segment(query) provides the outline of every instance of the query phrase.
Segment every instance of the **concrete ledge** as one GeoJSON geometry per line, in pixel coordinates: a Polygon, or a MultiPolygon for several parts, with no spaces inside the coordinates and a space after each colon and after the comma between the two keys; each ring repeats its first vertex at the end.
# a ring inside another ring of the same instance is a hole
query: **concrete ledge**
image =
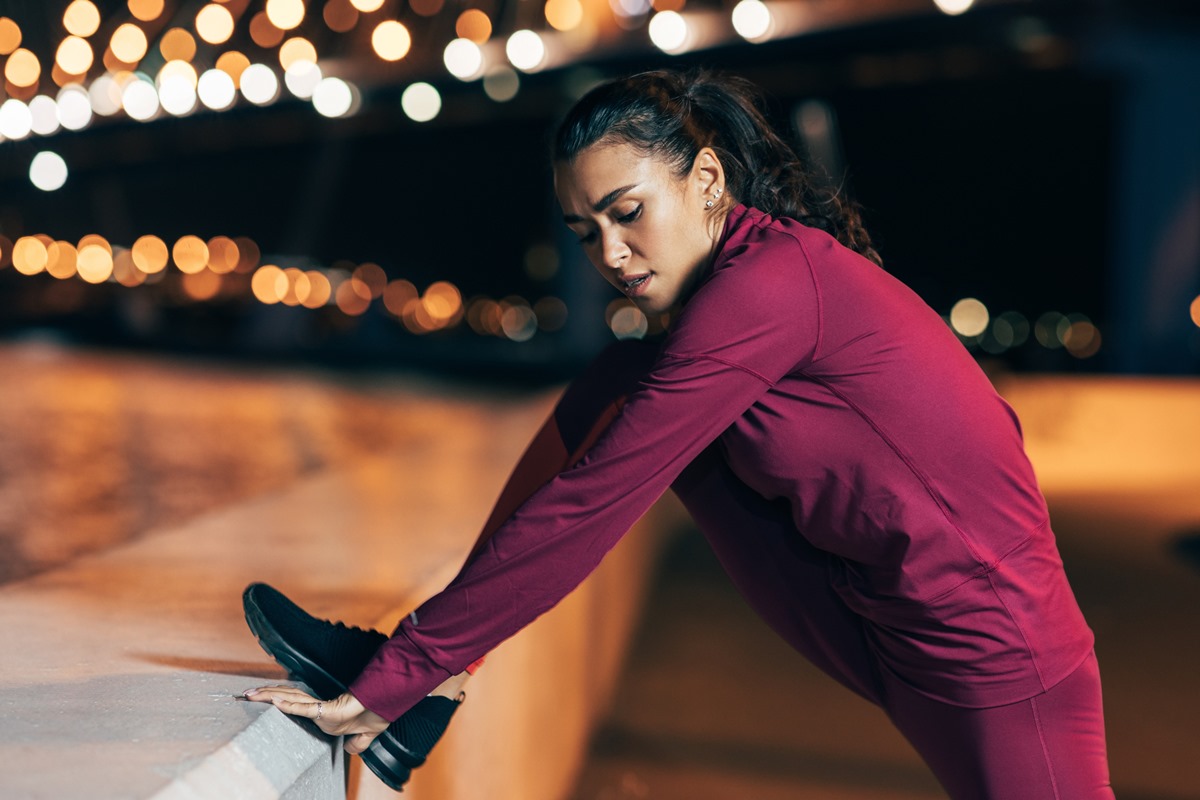
{"type": "MultiPolygon", "coordinates": [[[[234,694],[283,676],[244,628],[240,594],[247,583],[263,579],[282,588],[314,612],[361,625],[390,624],[446,583],[456,573],[509,469],[551,407],[552,395],[529,403],[447,400],[432,417],[428,433],[404,451],[300,482],[286,491],[218,512],[45,574],[0,588],[0,708],[4,721],[0,741],[0,796],[16,798],[286,798],[343,796],[344,764],[336,742],[266,706],[235,700],[234,694]]],[[[406,797],[509,797],[530,800],[559,797],[569,786],[615,677],[657,546],[651,525],[641,524],[644,533],[627,537],[594,581],[499,650],[471,690],[471,700],[406,797]]],[[[362,795],[384,787],[367,773],[362,795]]]]}

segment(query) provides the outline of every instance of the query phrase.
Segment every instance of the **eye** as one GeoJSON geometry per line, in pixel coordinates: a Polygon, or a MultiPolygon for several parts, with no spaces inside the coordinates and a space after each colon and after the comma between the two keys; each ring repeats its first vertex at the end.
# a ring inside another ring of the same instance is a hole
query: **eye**
{"type": "Polygon", "coordinates": [[[642,212],[643,206],[639,203],[631,212],[625,215],[617,217],[617,221],[623,224],[628,224],[637,220],[640,216],[642,212]]]}

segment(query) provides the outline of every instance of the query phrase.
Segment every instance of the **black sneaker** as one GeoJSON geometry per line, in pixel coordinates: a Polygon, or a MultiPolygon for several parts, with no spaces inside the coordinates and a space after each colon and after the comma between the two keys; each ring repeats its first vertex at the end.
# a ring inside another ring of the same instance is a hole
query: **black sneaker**
{"type": "MultiPolygon", "coordinates": [[[[268,584],[257,583],[249,585],[242,596],[247,623],[262,648],[286,670],[289,678],[306,684],[323,700],[343,694],[388,637],[379,631],[348,626],[341,622],[335,623],[313,617],[268,584]]],[[[424,698],[387,728],[360,756],[377,777],[393,790],[401,791],[413,769],[423,764],[429,752],[442,735],[462,700],[461,694],[457,700],[432,696],[424,698]]]]}

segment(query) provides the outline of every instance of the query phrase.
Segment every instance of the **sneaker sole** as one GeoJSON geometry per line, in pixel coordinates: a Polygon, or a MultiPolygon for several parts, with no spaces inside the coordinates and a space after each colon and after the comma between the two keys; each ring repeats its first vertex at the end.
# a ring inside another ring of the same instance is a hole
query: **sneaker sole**
{"type": "MultiPolygon", "coordinates": [[[[289,644],[270,623],[254,598],[252,585],[243,593],[243,605],[246,622],[263,651],[283,667],[291,679],[305,684],[325,700],[346,692],[348,688],[317,664],[289,644]]],[[[359,757],[384,784],[395,791],[403,791],[403,786],[411,777],[411,768],[394,755],[388,745],[399,746],[386,731],[377,737],[359,757]]]]}

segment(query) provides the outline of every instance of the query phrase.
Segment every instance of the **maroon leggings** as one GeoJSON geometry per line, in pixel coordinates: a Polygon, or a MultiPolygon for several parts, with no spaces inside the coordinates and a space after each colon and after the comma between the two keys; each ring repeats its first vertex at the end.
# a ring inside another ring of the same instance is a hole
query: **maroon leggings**
{"type": "MultiPolygon", "coordinates": [[[[770,502],[740,482],[713,445],[687,467],[672,486],[737,587],[760,616],[793,647],[837,681],[882,708],[927,763],[953,800],[1088,800],[1113,797],[1109,782],[1098,669],[1093,653],[1071,675],[1046,692],[1020,702],[992,708],[972,709],[946,704],[920,694],[882,666],[870,645],[865,621],[845,605],[828,582],[831,556],[813,547],[795,531],[786,502],[770,502]]],[[[619,411],[625,397],[650,367],[656,347],[644,342],[622,342],[609,348],[566,390],[553,415],[519,463],[481,537],[481,542],[538,486],[577,460],[619,411]]]]}

